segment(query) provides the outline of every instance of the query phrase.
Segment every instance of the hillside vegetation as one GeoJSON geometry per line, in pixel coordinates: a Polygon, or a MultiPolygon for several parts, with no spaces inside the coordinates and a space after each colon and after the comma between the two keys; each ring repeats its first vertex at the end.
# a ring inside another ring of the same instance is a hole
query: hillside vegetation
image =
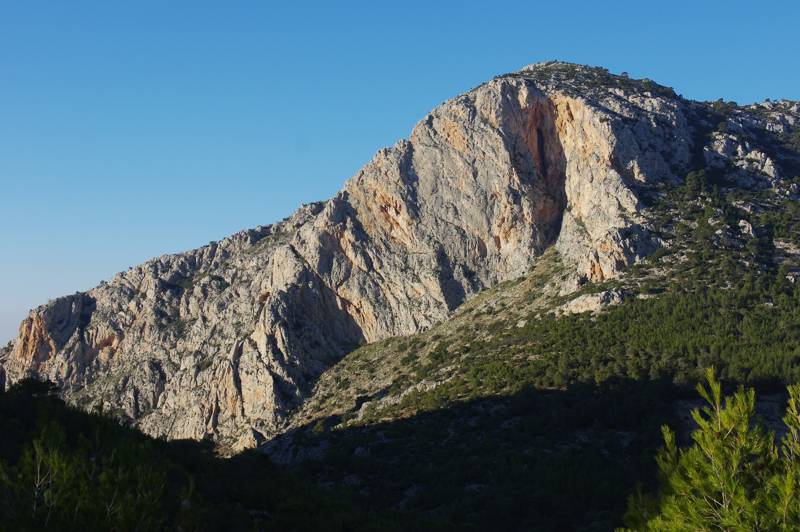
{"type": "Polygon", "coordinates": [[[357,485],[366,502],[430,513],[460,528],[484,529],[502,522],[504,528],[605,530],[622,524],[627,498],[636,485],[652,486],[656,478],[655,454],[664,422],[686,429],[684,401],[696,397],[692,386],[714,365],[727,386],[746,382],[765,392],[775,392],[800,379],[800,283],[793,281],[800,264],[796,240],[800,217],[793,200],[747,198],[750,202],[771,201],[770,208],[743,210],[741,191],[713,182],[705,172],[697,172],[684,185],[652,191],[650,214],[658,222],[666,247],[618,279],[588,286],[566,297],[559,294],[561,268],[557,254],[549,253],[529,275],[486,292],[464,305],[453,319],[420,335],[393,339],[356,350],[322,377],[310,402],[296,414],[294,430],[266,446],[276,459],[303,465],[323,483],[357,485]],[[594,311],[571,313],[575,301],[597,302],[594,311]],[[752,235],[742,231],[741,219],[754,227],[752,235]]]}

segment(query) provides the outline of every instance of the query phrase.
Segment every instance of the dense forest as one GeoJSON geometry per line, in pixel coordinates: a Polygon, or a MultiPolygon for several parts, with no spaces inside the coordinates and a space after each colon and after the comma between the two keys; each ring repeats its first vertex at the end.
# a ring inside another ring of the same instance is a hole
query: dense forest
{"type": "Polygon", "coordinates": [[[217,458],[210,444],[191,441],[167,442],[150,438],[135,430],[120,426],[115,419],[72,409],[56,397],[51,385],[26,379],[0,395],[0,530],[16,531],[39,530],[132,530],[352,530],[391,529],[403,522],[389,513],[379,518],[352,504],[343,496],[325,492],[301,478],[273,465],[267,457],[255,451],[247,452],[228,459],[217,458]]]}
{"type": "MultiPolygon", "coordinates": [[[[325,482],[343,483],[349,474],[359,476],[371,504],[402,500],[407,509],[437,516],[457,529],[485,529],[500,525],[505,529],[578,530],[608,530],[621,524],[628,497],[637,485],[653,490],[658,478],[655,456],[661,441],[663,423],[685,428],[679,404],[696,399],[692,384],[702,377],[705,367],[718,366],[727,388],[733,390],[737,383],[751,383],[763,392],[779,393],[787,382],[797,381],[800,291],[767,272],[763,277],[745,279],[739,288],[699,288],[695,291],[667,293],[655,298],[636,299],[598,314],[543,318],[498,333],[491,342],[474,341],[453,375],[434,389],[409,392],[393,407],[367,413],[357,425],[326,431],[326,424],[337,425],[338,418],[317,423],[291,436],[296,446],[313,449],[321,444],[330,448],[318,459],[305,461],[309,472],[325,482]],[[516,354],[519,344],[535,350],[542,355],[533,358],[516,354]]],[[[446,347],[442,344],[420,371],[433,373],[437,358],[446,359],[446,347]]]]}

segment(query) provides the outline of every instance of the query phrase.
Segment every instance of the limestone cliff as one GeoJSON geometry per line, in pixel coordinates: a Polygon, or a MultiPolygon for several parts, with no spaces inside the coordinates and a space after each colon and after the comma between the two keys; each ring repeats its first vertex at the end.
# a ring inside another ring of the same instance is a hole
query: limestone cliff
{"type": "MultiPolygon", "coordinates": [[[[82,406],[112,412],[149,433],[170,438],[211,438],[232,449],[252,446],[282,430],[288,412],[302,404],[321,373],[359,344],[423,330],[448,318],[452,311],[476,292],[527,273],[546,249],[554,246],[573,273],[563,290],[578,288],[582,283],[611,278],[661,245],[650,234],[638,191],[661,182],[680,182],[698,151],[699,104],[685,100],[663,86],[610,75],[604,70],[559,63],[543,63],[497,78],[442,104],[419,122],[408,139],[381,151],[330,200],[304,206],[282,222],[242,232],[194,251],[156,258],[118,275],[88,292],[57,299],[32,311],[22,324],[18,338],[0,353],[0,384],[31,374],[56,382],[68,399],[82,406]]],[[[722,134],[704,149],[710,164],[739,164],[743,179],[779,184],[781,171],[765,151],[755,158],[745,130],[756,120],[773,126],[797,119],[797,104],[767,113],[740,116],[741,131],[722,134]]]]}

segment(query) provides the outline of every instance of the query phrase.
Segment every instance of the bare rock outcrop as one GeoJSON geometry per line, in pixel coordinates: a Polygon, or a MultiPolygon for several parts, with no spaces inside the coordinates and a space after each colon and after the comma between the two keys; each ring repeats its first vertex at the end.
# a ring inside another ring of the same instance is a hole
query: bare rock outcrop
{"type": "MultiPolygon", "coordinates": [[[[81,406],[112,412],[150,434],[172,438],[211,438],[232,449],[252,446],[282,430],[288,413],[306,398],[319,374],[359,344],[423,330],[442,320],[474,293],[527,272],[547,248],[554,245],[574,272],[575,284],[611,278],[658,247],[641,212],[638,188],[660,182],[678,182],[688,166],[694,142],[690,103],[662,87],[623,80],[598,69],[548,62],[501,76],[439,106],[416,125],[409,138],[381,151],[330,200],[304,206],[285,221],[239,233],[193,251],[152,259],[85,293],[58,299],[32,311],[21,325],[19,337],[0,353],[1,380],[12,382],[30,374],[55,381],[69,400],[81,406]]],[[[725,157],[727,147],[711,148],[725,157]]]]}

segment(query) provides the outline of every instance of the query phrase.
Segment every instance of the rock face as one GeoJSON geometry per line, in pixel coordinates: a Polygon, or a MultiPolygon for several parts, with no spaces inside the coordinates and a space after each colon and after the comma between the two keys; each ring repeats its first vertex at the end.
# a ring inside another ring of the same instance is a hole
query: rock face
{"type": "MultiPolygon", "coordinates": [[[[658,247],[642,214],[638,190],[662,182],[678,182],[689,167],[697,128],[691,124],[698,106],[657,85],[608,75],[605,70],[548,62],[499,77],[441,105],[416,125],[409,138],[381,151],[330,200],[301,207],[294,215],[276,224],[245,231],[196,250],[150,260],[85,293],[60,298],[32,311],[21,325],[19,337],[0,353],[0,382],[13,382],[30,373],[56,382],[68,399],[86,408],[103,407],[153,435],[171,438],[210,438],[232,449],[252,446],[280,431],[288,412],[303,403],[319,374],[357,345],[424,329],[447,318],[453,309],[479,290],[526,273],[548,247],[554,246],[574,271],[574,285],[611,278],[658,247]]],[[[757,171],[774,180],[780,176],[769,156],[748,159],[746,140],[715,137],[705,153],[709,160],[741,157],[743,171],[757,171]]],[[[768,123],[784,123],[791,114],[780,113],[768,123]]]]}

